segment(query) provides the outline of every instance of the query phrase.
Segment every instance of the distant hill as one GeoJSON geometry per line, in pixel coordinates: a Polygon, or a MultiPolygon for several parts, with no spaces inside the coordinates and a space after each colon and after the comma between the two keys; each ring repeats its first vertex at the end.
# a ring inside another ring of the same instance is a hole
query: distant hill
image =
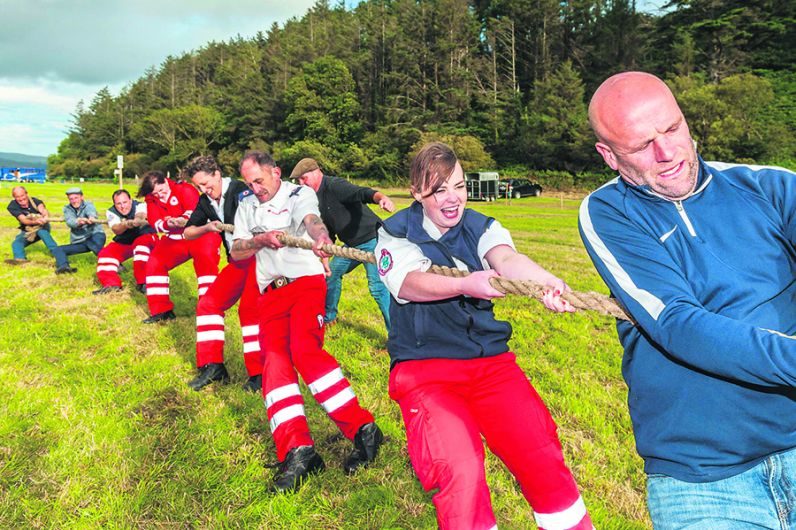
{"type": "Polygon", "coordinates": [[[47,168],[47,158],[42,156],[28,155],[17,153],[12,153],[0,152],[0,167],[35,167],[40,168],[42,167],[47,168]]]}

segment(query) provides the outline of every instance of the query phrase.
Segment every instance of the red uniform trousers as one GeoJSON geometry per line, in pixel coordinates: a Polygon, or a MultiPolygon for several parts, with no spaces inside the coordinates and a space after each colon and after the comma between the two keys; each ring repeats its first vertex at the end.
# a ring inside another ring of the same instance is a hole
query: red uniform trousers
{"type": "Polygon", "coordinates": [[[304,403],[299,387],[296,371],[301,375],[314,397],[346,438],[352,440],[361,426],[374,421],[372,414],[360,406],[357,398],[335,359],[323,349],[324,327],[323,321],[326,290],[326,281],[323,275],[304,276],[283,287],[267,291],[260,297],[258,305],[260,317],[260,340],[265,359],[263,374],[263,392],[267,413],[279,460],[283,461],[290,449],[304,445],[314,445],[304,411],[304,403]]]}
{"type": "Polygon", "coordinates": [[[259,317],[257,313],[257,302],[260,295],[256,280],[255,257],[246,260],[229,262],[198,302],[196,313],[197,330],[196,349],[197,367],[201,367],[209,363],[224,363],[223,355],[225,336],[224,313],[240,299],[238,310],[239,320],[242,332],[244,361],[249,377],[263,373],[263,361],[259,340],[259,317]]]}
{"type": "Polygon", "coordinates": [[[524,495],[532,507],[538,527],[545,530],[589,529],[593,527],[574,480],[564,461],[554,422],[544,404],[516,362],[514,354],[509,352],[497,356],[467,360],[437,359],[406,361],[396,365],[390,375],[390,397],[400,405],[406,429],[409,456],[418,478],[426,491],[439,489],[433,497],[440,529],[492,529],[496,523],[485,478],[483,436],[492,452],[501,459],[520,484],[524,495]]]}
{"type": "Polygon", "coordinates": [[[96,269],[97,278],[102,286],[122,286],[122,282],[118,272],[119,265],[133,256],[133,272],[136,284],[145,284],[145,269],[152,249],[158,240],[156,233],[142,235],[135,239],[132,244],[127,245],[112,241],[99,252],[96,269]]]}
{"type": "Polygon", "coordinates": [[[207,233],[194,240],[183,239],[181,235],[170,235],[162,237],[157,243],[151,253],[150,258],[146,266],[146,277],[147,297],[150,313],[153,315],[172,310],[174,306],[169,296],[169,279],[168,272],[179,265],[192,258],[198,285],[198,295],[201,299],[218,275],[218,266],[220,259],[219,248],[221,241],[219,234],[215,233],[207,233]]]}

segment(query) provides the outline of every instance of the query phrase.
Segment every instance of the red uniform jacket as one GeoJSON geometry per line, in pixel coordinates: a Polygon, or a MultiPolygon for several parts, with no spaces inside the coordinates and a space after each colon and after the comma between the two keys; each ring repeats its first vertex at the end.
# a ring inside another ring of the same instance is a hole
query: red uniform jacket
{"type": "Polygon", "coordinates": [[[170,195],[164,202],[156,198],[151,194],[146,195],[147,214],[148,222],[159,232],[163,232],[169,235],[181,235],[185,229],[181,227],[167,227],[165,220],[169,217],[173,218],[182,217],[188,220],[198,203],[199,193],[192,185],[185,183],[177,183],[167,178],[170,189],[170,195]]]}

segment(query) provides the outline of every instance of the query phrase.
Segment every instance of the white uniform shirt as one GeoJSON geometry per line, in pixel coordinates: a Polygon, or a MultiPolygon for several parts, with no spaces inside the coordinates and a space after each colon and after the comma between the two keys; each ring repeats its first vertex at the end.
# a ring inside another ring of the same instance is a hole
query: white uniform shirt
{"type": "MultiPolygon", "coordinates": [[[[229,223],[234,220],[225,220],[224,215],[224,209],[225,195],[230,187],[231,178],[227,177],[222,177],[222,186],[221,195],[219,201],[216,201],[209,197],[207,197],[212,207],[215,211],[218,217],[222,223],[229,223]]],[[[228,232],[223,232],[223,236],[226,240],[228,245],[231,247],[232,243],[232,235],[228,232]]]]}
{"type": "MultiPolygon", "coordinates": [[[[423,254],[420,247],[406,239],[394,237],[387,233],[382,227],[378,232],[378,240],[375,251],[380,277],[383,282],[398,303],[405,304],[410,300],[401,299],[398,294],[407,275],[414,271],[426,272],[432,265],[431,260],[423,254]]],[[[493,248],[500,245],[507,245],[516,250],[510,234],[496,219],[479,239],[477,253],[485,270],[491,268],[484,257],[493,248]]],[[[423,227],[430,237],[435,240],[439,240],[442,236],[439,230],[424,213],[423,220],[423,227]]],[[[462,262],[454,258],[454,263],[458,269],[468,271],[467,266],[462,262]]]]}
{"type": "MultiPolygon", "coordinates": [[[[283,231],[288,235],[312,241],[306,231],[303,221],[308,214],[314,214],[320,217],[317,196],[310,187],[296,185],[286,181],[281,181],[280,187],[273,199],[261,204],[255,195],[250,195],[239,203],[234,223],[235,227],[232,240],[249,239],[258,233],[276,230],[283,231]]],[[[258,284],[261,291],[279,276],[294,278],[325,273],[320,259],[309,250],[289,247],[283,247],[278,249],[261,248],[256,254],[256,275],[258,284]]]]}
{"type": "MultiPolygon", "coordinates": [[[[106,218],[108,223],[109,229],[116,225],[122,222],[122,218],[117,215],[109,209],[106,212],[106,218]]],[[[146,203],[142,202],[138,202],[136,206],[136,215],[141,214],[145,216],[147,212],[146,203]]]]}

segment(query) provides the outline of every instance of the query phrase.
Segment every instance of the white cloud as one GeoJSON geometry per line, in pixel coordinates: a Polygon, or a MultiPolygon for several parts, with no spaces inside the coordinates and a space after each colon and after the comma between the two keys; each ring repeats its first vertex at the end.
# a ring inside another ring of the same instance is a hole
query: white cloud
{"type": "Polygon", "coordinates": [[[49,106],[59,110],[68,112],[74,109],[77,102],[74,98],[66,95],[51,92],[46,88],[42,86],[30,85],[19,85],[15,86],[6,82],[0,81],[0,105],[7,104],[28,104],[49,106]]]}
{"type": "Polygon", "coordinates": [[[168,55],[178,55],[203,46],[210,41],[225,41],[238,35],[249,37],[260,31],[266,32],[274,22],[283,23],[291,17],[301,17],[316,0],[236,0],[229,2],[214,0],[15,0],[0,0],[3,29],[0,33],[0,132],[0,151],[45,155],[56,152],[58,145],[68,131],[71,114],[81,99],[88,105],[97,91],[106,85],[114,95],[126,84],[140,77],[148,67],[160,65],[168,55]]]}

